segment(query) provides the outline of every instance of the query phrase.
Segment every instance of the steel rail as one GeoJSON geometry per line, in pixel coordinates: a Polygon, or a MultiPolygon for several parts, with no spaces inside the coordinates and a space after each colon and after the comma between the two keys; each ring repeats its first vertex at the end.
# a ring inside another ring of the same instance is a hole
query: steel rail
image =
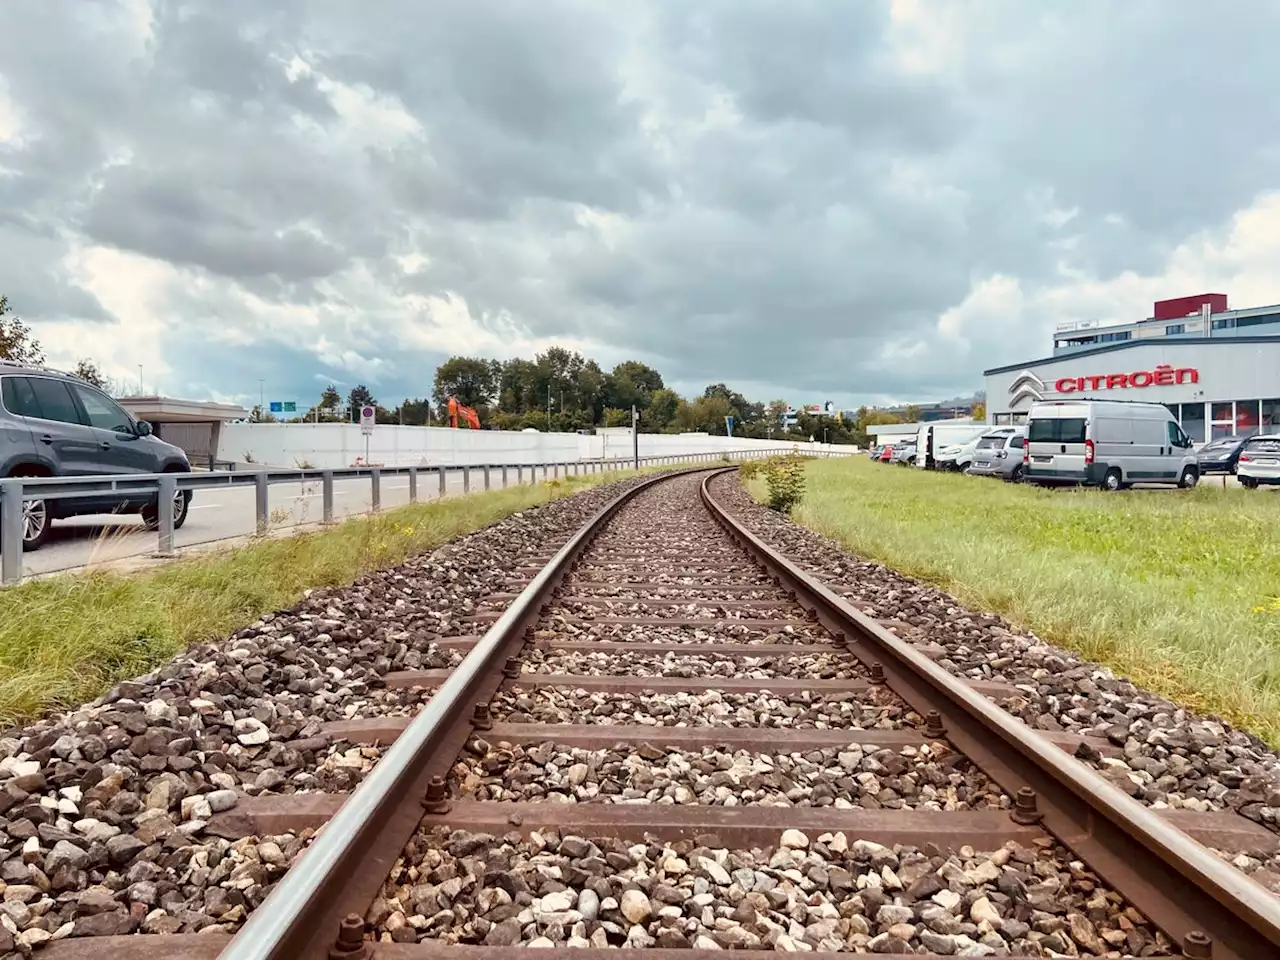
{"type": "Polygon", "coordinates": [[[712,478],[734,471],[732,467],[711,472],[701,483],[701,499],[715,519],[811,612],[864,663],[922,716],[937,710],[950,743],[1019,802],[1011,814],[1018,822],[1039,822],[1092,868],[1195,960],[1257,960],[1280,956],[1280,898],[1225,862],[994,703],[887,630],[756,536],[714,499],[709,489],[712,478]]]}
{"type": "Polygon", "coordinates": [[[393,744],[219,956],[220,960],[318,960],[335,955],[356,958],[367,955],[365,945],[349,951],[334,950],[343,919],[354,912],[362,916],[419,823],[430,779],[446,772],[471,731],[470,712],[477,700],[487,702],[502,680],[501,666],[525,641],[525,630],[538,620],[542,607],[582,553],[624,504],[649,487],[699,470],[672,471],[645,480],[615,498],[576,532],[516,597],[393,744]]]}

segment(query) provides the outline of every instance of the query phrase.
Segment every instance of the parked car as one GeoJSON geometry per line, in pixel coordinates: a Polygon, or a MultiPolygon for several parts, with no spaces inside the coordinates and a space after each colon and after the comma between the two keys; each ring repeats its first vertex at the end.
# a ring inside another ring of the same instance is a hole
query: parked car
{"type": "Polygon", "coordinates": [[[1067,483],[1097,485],[1112,491],[1125,488],[1136,482],[1176,484],[1185,488],[1196,486],[1199,476],[1198,463],[1190,440],[1164,404],[1102,400],[1082,400],[1034,403],[1028,417],[1024,462],[1026,479],[1039,483],[1067,483]]]}
{"type": "Polygon", "coordinates": [[[1024,475],[1023,451],[1025,446],[1025,436],[1021,433],[1009,434],[986,434],[977,441],[973,455],[973,460],[967,471],[970,475],[987,476],[997,476],[1012,482],[1020,482],[1024,475]]]}
{"type": "Polygon", "coordinates": [[[879,462],[888,463],[893,461],[894,453],[894,448],[892,444],[886,444],[882,447],[880,455],[878,458],[879,462]]]}
{"type": "Polygon", "coordinates": [[[879,460],[883,452],[885,445],[880,443],[873,443],[869,449],[868,455],[871,460],[879,460]]]}
{"type": "Polygon", "coordinates": [[[920,427],[915,439],[918,453],[915,465],[922,468],[941,469],[939,459],[944,449],[973,442],[991,430],[986,423],[938,424],[925,423],[920,427]]]}
{"type": "Polygon", "coordinates": [[[1261,485],[1280,485],[1280,434],[1269,434],[1251,437],[1244,446],[1238,457],[1237,475],[1241,485],[1247,489],[1255,489],[1261,485]]]}
{"type": "Polygon", "coordinates": [[[1218,438],[1200,448],[1197,452],[1198,465],[1201,476],[1212,473],[1217,474],[1235,474],[1239,456],[1247,441],[1253,438],[1254,434],[1218,438]]]}
{"type": "Polygon", "coordinates": [[[901,441],[893,447],[893,451],[892,462],[905,466],[911,466],[915,464],[917,455],[917,445],[914,439],[901,441]]]}
{"type": "MultiPolygon", "coordinates": [[[[101,390],[70,374],[0,362],[0,477],[63,477],[180,472],[190,472],[188,457],[181,449],[158,439],[147,422],[136,420],[101,390]]],[[[140,513],[148,527],[154,528],[160,522],[156,494],[121,498],[118,494],[26,501],[23,510],[23,549],[35,550],[47,540],[53,520],[80,515],[116,513],[140,513]]],[[[167,508],[172,510],[175,528],[183,526],[189,509],[192,491],[180,491],[167,508]]]]}
{"type": "Polygon", "coordinates": [[[1025,433],[1022,427],[989,427],[982,435],[973,438],[964,443],[951,444],[942,448],[935,459],[936,470],[954,470],[962,472],[968,469],[972,463],[974,453],[983,436],[1011,436],[1020,432],[1025,433]]]}

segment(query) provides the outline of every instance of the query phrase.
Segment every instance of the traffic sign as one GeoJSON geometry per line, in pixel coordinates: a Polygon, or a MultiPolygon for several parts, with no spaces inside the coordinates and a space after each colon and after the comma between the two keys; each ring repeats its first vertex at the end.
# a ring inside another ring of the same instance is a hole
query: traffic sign
{"type": "Polygon", "coordinates": [[[269,412],[274,414],[283,413],[297,413],[297,405],[296,401],[269,401],[269,412]]]}
{"type": "Polygon", "coordinates": [[[375,423],[375,408],[371,405],[363,405],[360,410],[360,422],[363,434],[367,436],[372,434],[375,423]]]}

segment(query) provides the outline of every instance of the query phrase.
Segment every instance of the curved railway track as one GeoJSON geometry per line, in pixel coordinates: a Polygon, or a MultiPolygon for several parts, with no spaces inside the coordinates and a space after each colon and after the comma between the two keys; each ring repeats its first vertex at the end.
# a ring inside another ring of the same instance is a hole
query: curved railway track
{"type": "Polygon", "coordinates": [[[1280,900],[1206,849],[1275,847],[1275,836],[1233,815],[1154,811],[1132,801],[1071,755],[1086,738],[1034,731],[998,705],[1016,689],[957,679],[748,532],[714,499],[708,471],[656,478],[623,494],[557,552],[472,617],[477,635],[440,639],[437,649],[467,654],[455,668],[387,674],[388,687],[435,689],[418,716],[330,723],[321,735],[354,744],[391,744],[355,793],[249,797],[209,826],[227,838],[324,828],[236,937],[139,936],[54,944],[49,957],[331,958],[504,957],[521,946],[602,948],[818,950],[939,956],[1179,956],[1233,960],[1280,958],[1280,900]]]}

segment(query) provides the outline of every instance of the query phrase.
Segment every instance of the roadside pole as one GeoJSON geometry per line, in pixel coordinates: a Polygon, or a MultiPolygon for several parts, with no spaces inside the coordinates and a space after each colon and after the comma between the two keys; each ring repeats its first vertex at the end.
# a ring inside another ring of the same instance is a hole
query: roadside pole
{"type": "Polygon", "coordinates": [[[634,403],[631,410],[632,418],[633,444],[633,454],[634,468],[637,472],[640,467],[638,447],[638,421],[639,417],[634,403]]]}

